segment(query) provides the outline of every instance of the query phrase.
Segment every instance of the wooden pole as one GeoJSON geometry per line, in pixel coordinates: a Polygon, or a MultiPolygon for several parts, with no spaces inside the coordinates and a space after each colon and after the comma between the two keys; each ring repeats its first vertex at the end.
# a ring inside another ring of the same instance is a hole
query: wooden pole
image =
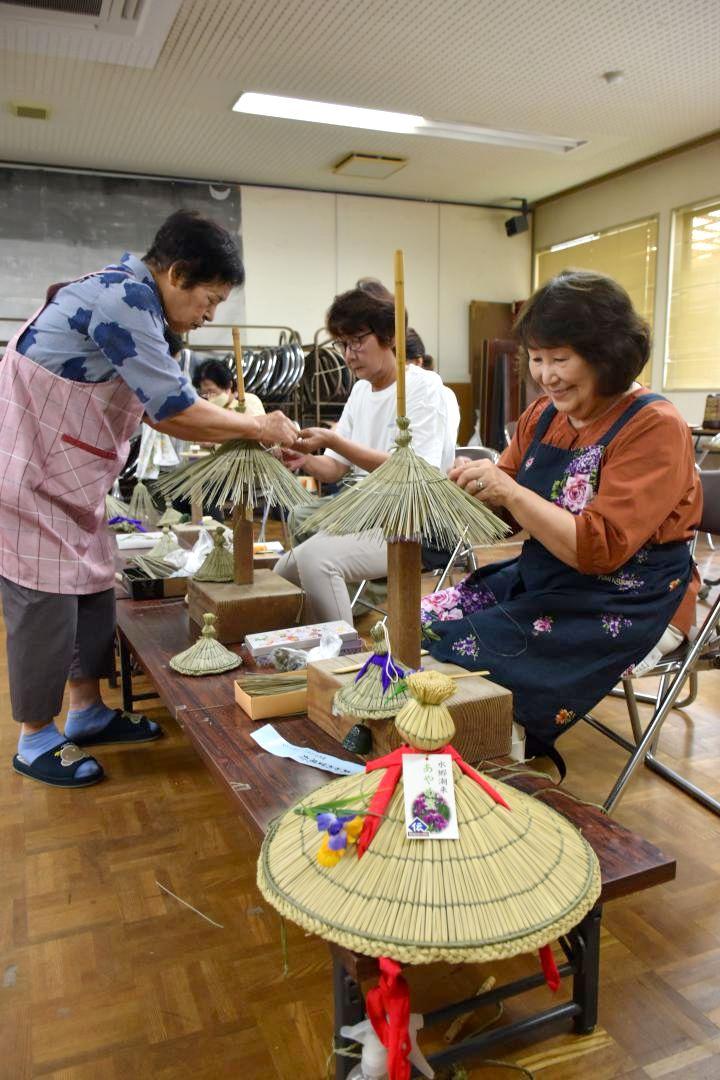
{"type": "Polygon", "coordinates": [[[243,506],[237,506],[233,514],[233,545],[234,567],[234,584],[239,585],[253,584],[254,579],[254,553],[253,546],[254,538],[252,513],[243,506]]]}
{"type": "Polygon", "coordinates": [[[238,327],[232,326],[232,332],[233,344],[237,377],[237,388],[238,402],[241,412],[245,412],[245,394],[243,364],[240,331],[238,327]]]}
{"type": "Polygon", "coordinates": [[[388,541],[388,595],[389,631],[392,653],[396,660],[413,669],[420,668],[421,639],[420,620],[421,581],[421,546],[418,541],[388,541]]]}
{"type": "Polygon", "coordinates": [[[404,270],[403,250],[396,250],[394,260],[395,292],[395,339],[397,396],[397,415],[404,417],[406,413],[406,392],[405,379],[406,357],[405,322],[404,270]]]}

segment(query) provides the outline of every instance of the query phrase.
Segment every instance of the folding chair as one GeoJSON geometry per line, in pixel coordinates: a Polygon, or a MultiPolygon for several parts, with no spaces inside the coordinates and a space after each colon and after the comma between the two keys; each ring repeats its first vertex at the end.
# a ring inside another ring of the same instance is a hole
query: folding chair
{"type": "MultiPolygon", "coordinates": [[[[694,638],[663,658],[647,675],[661,677],[656,697],[635,692],[632,676],[622,678],[623,689],[612,691],[613,696],[625,696],[634,742],[629,741],[589,714],[583,718],[593,727],[630,752],[630,756],[604,804],[606,811],[612,811],[637,768],[642,764],[673,784],[715,813],[720,815],[720,801],[659,760],[656,755],[662,727],[672,710],[684,708],[694,701],[697,691],[697,677],[700,670],[720,670],[720,595],[718,595],[694,638]],[[644,730],[639,716],[638,702],[653,704],[653,715],[644,730]],[[689,692],[685,698],[678,700],[685,684],[689,679],[689,692]]],[[[703,491],[704,507],[698,532],[720,534],[720,471],[700,472],[703,491]]],[[[719,579],[706,584],[713,585],[720,583],[719,579]]]]}

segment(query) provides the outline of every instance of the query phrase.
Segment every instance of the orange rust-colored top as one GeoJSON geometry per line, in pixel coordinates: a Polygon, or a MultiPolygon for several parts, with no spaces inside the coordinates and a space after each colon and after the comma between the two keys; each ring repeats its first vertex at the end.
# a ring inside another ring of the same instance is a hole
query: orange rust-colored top
{"type": "MultiPolygon", "coordinates": [[[[670,401],[651,402],[627,422],[606,447],[600,470],[599,488],[592,502],[575,517],[579,572],[598,575],[612,573],[645,545],[691,539],[701,517],[702,491],[696,468],[690,428],[670,401]]],[[[597,443],[634,399],[650,392],[641,387],[620,399],[607,413],[577,431],[564,413],[556,413],[542,442],[563,449],[581,449],[597,443]]],[[[500,457],[499,466],[514,478],[532,441],[539,418],[549,401],[545,395],[533,402],[520,418],[512,442],[500,457]]],[[[696,570],[671,624],[687,635],[695,620],[695,606],[700,580],[696,570]]]]}

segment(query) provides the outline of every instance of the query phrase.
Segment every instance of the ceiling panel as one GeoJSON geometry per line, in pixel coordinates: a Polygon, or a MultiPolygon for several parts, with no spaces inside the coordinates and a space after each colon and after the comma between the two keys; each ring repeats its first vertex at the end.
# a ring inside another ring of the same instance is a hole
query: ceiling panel
{"type": "Polygon", "coordinates": [[[184,0],[154,69],[144,70],[115,63],[29,53],[27,34],[6,20],[0,27],[0,143],[4,160],[473,202],[541,197],[717,129],[720,115],[720,2],[711,0],[541,0],[367,0],[184,0]],[[434,119],[584,138],[589,144],[567,155],[362,131],[233,114],[230,107],[241,91],[248,89],[422,114],[434,119]],[[408,167],[384,181],[336,177],[331,166],[351,152],[408,157],[408,167]],[[7,110],[11,100],[47,105],[52,111],[48,122],[18,119],[7,110]],[[625,81],[609,88],[600,77],[603,71],[623,69],[625,81]]]}

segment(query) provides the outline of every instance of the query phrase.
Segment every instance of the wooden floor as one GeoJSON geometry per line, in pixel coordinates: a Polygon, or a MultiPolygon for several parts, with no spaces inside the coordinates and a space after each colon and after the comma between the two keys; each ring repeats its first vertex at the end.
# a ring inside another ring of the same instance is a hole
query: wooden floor
{"type": "MultiPolygon", "coordinates": [[[[323,943],[289,927],[289,976],[283,976],[278,920],[254,889],[257,839],[233,811],[175,725],[158,708],[148,713],[166,724],[167,738],[147,748],[108,749],[101,755],[109,778],[96,788],[66,793],[26,781],[9,769],[17,731],[10,722],[6,668],[0,669],[0,701],[5,722],[0,733],[0,1080],[42,1077],[54,1080],[322,1080],[331,1046],[331,997],[329,955],[323,943]],[[160,890],[160,883],[220,925],[216,927],[160,890]]],[[[566,1033],[499,1046],[494,1057],[521,1065],[544,1080],[677,1077],[686,1080],[720,1077],[720,820],[648,772],[634,779],[615,816],[679,859],[677,881],[607,906],[603,926],[600,1024],[593,1035],[582,1038],[566,1033]]],[[[716,794],[720,794],[720,671],[701,675],[700,696],[690,712],[667,723],[662,746],[716,794]]],[[[569,765],[568,787],[589,800],[603,800],[623,762],[622,751],[583,724],[564,735],[561,746],[569,765]]],[[[534,965],[533,957],[506,964],[443,970],[431,986],[422,971],[410,975],[416,1009],[475,990],[489,973],[501,979],[534,965]]],[[[623,703],[608,699],[595,712],[626,730],[623,703]]],[[[495,1064],[466,1067],[467,1077],[494,1080],[513,1074],[495,1064]]],[[[526,1002],[508,1005],[506,1017],[548,1003],[543,989],[526,1002]]],[[[700,561],[720,577],[720,555],[703,550],[700,561]]],[[[423,1045],[439,1044],[443,1030],[427,1032],[423,1045]]],[[[470,1031],[493,1019],[492,1013],[474,1017],[470,1031]]],[[[43,678],[43,657],[37,656],[37,678],[43,678]]]]}

